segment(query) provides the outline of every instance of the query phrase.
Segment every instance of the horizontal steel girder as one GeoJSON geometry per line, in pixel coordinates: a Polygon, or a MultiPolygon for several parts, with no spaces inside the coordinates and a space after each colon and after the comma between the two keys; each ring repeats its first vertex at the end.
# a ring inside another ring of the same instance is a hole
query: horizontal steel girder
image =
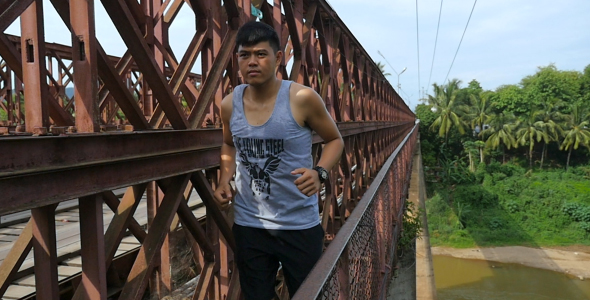
{"type": "MultiPolygon", "coordinates": [[[[199,130],[179,130],[91,135],[77,135],[49,137],[2,138],[3,154],[0,158],[0,190],[2,194],[0,201],[0,215],[46,205],[87,195],[214,167],[218,166],[222,136],[220,129],[203,129],[199,130]]],[[[343,137],[380,130],[390,129],[409,124],[386,122],[347,122],[338,124],[343,137]]],[[[318,143],[322,140],[315,135],[313,143],[318,143]]]]}

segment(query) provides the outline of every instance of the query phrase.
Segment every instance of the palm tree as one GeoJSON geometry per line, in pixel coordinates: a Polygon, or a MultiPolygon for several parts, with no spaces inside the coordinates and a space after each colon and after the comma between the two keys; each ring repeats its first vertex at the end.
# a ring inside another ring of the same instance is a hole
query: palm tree
{"type": "Polygon", "coordinates": [[[502,146],[503,158],[503,162],[505,162],[505,147],[509,149],[517,146],[516,140],[513,135],[513,131],[517,126],[519,122],[514,122],[515,118],[513,114],[505,113],[499,113],[490,117],[489,127],[481,132],[480,135],[485,138],[486,136],[486,147],[493,149],[496,149],[500,146],[502,146]]]}
{"type": "MultiPolygon", "coordinates": [[[[489,100],[491,93],[487,92],[482,92],[476,95],[472,94],[469,98],[469,105],[465,105],[461,106],[460,110],[464,112],[463,116],[465,120],[470,123],[473,132],[479,134],[483,128],[485,123],[486,125],[489,121],[490,117],[492,113],[492,108],[491,104],[489,100]]],[[[480,162],[483,162],[483,147],[478,146],[479,150],[480,158],[480,162]]]]}
{"type": "Polygon", "coordinates": [[[544,161],[547,155],[547,146],[550,142],[554,141],[558,141],[561,133],[562,135],[561,127],[557,123],[560,119],[558,111],[558,107],[564,103],[559,100],[555,100],[549,101],[545,101],[542,103],[543,107],[541,116],[538,125],[541,129],[545,133],[543,137],[543,148],[541,156],[540,167],[542,170],[544,161]]]}
{"type": "Polygon", "coordinates": [[[450,130],[452,126],[456,127],[460,134],[464,134],[463,122],[457,113],[458,109],[456,106],[456,98],[460,82],[458,79],[453,79],[446,85],[440,86],[435,83],[433,84],[434,92],[434,96],[428,94],[428,101],[439,115],[431,125],[430,127],[433,131],[438,128],[439,137],[445,137],[445,143],[447,143],[450,130]]]}
{"type": "Polygon", "coordinates": [[[520,120],[519,125],[516,132],[516,140],[517,144],[524,146],[528,143],[529,147],[528,155],[529,159],[529,168],[532,169],[533,167],[533,161],[532,159],[535,142],[539,142],[542,140],[548,141],[549,137],[545,134],[547,133],[543,130],[543,122],[538,120],[543,113],[543,110],[535,110],[531,108],[526,116],[520,120]]]}
{"type": "Polygon", "coordinates": [[[385,70],[385,64],[384,64],[381,62],[376,62],[377,66],[381,72],[384,76],[389,76],[392,74],[387,72],[385,70]]]}
{"type": "Polygon", "coordinates": [[[560,148],[562,150],[569,150],[566,166],[566,171],[569,167],[569,165],[572,149],[576,149],[577,150],[580,145],[590,148],[590,129],[588,128],[590,116],[588,108],[581,103],[574,105],[570,114],[564,116],[565,123],[562,126],[564,133],[564,139],[560,148]]]}
{"type": "Polygon", "coordinates": [[[483,92],[478,95],[470,95],[470,104],[467,108],[465,116],[470,122],[471,128],[474,129],[478,126],[483,129],[483,125],[487,123],[492,113],[492,107],[490,101],[490,93],[483,92]]]}

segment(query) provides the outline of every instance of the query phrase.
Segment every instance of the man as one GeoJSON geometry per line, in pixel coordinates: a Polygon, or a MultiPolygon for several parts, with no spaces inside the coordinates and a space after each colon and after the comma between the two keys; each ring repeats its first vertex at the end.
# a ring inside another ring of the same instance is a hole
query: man
{"type": "Polygon", "coordinates": [[[279,49],[279,39],[273,28],[263,23],[249,22],[239,29],[236,40],[239,69],[246,84],[236,87],[232,93],[224,98],[221,104],[221,116],[223,124],[223,142],[221,150],[221,172],[219,185],[215,192],[215,198],[222,206],[226,206],[234,195],[230,182],[235,172],[234,224],[233,229],[237,247],[235,256],[239,272],[242,292],[247,300],[269,300],[275,297],[274,285],[279,264],[282,268],[289,293],[292,297],[322,253],[324,232],[320,224],[317,195],[330,170],[339,160],[343,147],[343,141],[336,125],[328,113],[320,96],[312,89],[293,82],[280,80],[276,76],[277,67],[281,61],[283,54],[279,49]],[[312,130],[325,140],[321,158],[315,167],[311,156],[312,130]]]}

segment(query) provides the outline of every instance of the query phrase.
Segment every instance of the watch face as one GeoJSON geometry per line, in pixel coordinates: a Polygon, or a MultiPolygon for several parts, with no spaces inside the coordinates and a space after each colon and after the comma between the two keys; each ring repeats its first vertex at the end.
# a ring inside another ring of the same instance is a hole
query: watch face
{"type": "Polygon", "coordinates": [[[317,166],[313,168],[313,169],[318,172],[318,176],[320,180],[321,183],[328,179],[328,174],[327,170],[319,166],[317,166]]]}

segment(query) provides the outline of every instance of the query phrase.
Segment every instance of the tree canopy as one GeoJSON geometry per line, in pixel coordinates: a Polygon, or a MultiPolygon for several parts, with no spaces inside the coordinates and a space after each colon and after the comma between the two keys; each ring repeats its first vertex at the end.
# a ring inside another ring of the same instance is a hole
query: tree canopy
{"type": "Polygon", "coordinates": [[[512,158],[525,159],[531,169],[539,165],[542,169],[545,158],[553,165],[563,162],[566,166],[570,166],[570,158],[574,152],[578,163],[588,163],[590,143],[590,65],[586,66],[583,71],[559,70],[551,64],[537,69],[536,73],[525,77],[517,84],[500,85],[495,91],[485,91],[477,80],[471,80],[466,87],[461,88],[461,80],[454,79],[443,85],[433,84],[433,94],[428,96],[428,103],[419,105],[416,110],[417,115],[421,120],[421,126],[429,128],[429,132],[423,131],[423,136],[427,137],[429,146],[438,144],[447,145],[439,150],[433,148],[433,156],[460,157],[473,150],[476,140],[486,145],[480,148],[480,155],[483,161],[484,153],[491,159],[499,155],[503,157],[507,150],[512,158]]]}

